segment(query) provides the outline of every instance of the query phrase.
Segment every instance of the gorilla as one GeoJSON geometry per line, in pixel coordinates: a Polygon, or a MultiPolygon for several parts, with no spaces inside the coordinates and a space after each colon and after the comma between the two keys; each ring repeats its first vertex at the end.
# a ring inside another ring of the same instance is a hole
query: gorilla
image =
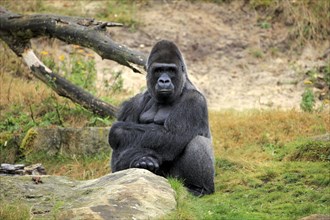
{"type": "Polygon", "coordinates": [[[180,51],[174,43],[165,39],[155,44],[146,63],[147,75],[147,91],[137,95],[122,104],[117,116],[117,120],[110,129],[109,138],[109,143],[112,149],[111,168],[113,172],[131,168],[142,168],[165,177],[174,177],[181,180],[191,193],[198,196],[214,193],[214,157],[211,142],[211,137],[208,120],[208,111],[205,97],[198,91],[188,78],[186,65],[180,51]]]}

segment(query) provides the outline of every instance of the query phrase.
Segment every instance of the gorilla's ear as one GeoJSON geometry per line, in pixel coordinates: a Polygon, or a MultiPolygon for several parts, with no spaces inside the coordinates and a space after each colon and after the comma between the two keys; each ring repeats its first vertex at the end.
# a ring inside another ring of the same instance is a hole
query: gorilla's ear
{"type": "Polygon", "coordinates": [[[177,46],[172,42],[167,40],[162,40],[158,42],[157,42],[152,49],[147,62],[147,69],[149,68],[152,63],[162,63],[175,64],[179,67],[181,67],[180,71],[185,72],[186,69],[182,54],[181,53],[177,46]]]}

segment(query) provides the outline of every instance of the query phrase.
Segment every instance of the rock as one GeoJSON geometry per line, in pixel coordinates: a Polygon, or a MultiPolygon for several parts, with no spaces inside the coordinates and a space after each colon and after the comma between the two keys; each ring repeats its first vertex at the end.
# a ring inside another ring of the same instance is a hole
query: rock
{"type": "Polygon", "coordinates": [[[324,134],[315,136],[310,139],[316,141],[329,142],[330,140],[330,133],[326,133],[324,134]]]}
{"type": "Polygon", "coordinates": [[[328,215],[315,214],[305,217],[304,217],[299,220],[330,220],[330,216],[328,215]]]}
{"type": "Polygon", "coordinates": [[[57,219],[152,219],[159,218],[174,210],[176,206],[175,193],[165,178],[156,175],[144,169],[129,169],[107,175],[97,179],[84,181],[71,180],[65,177],[57,176],[42,176],[38,177],[38,183],[29,176],[0,176],[0,193],[2,196],[2,202],[11,203],[18,201],[31,207],[32,218],[54,218],[54,214],[57,219]]]}
{"type": "Polygon", "coordinates": [[[54,127],[52,128],[31,128],[27,133],[23,139],[20,148],[23,150],[24,154],[28,154],[34,151],[34,152],[43,151],[47,152],[47,155],[51,156],[59,153],[63,155],[91,155],[96,154],[102,152],[109,152],[110,154],[111,149],[108,143],[108,138],[109,128],[98,127],[72,128],[54,127]]]}

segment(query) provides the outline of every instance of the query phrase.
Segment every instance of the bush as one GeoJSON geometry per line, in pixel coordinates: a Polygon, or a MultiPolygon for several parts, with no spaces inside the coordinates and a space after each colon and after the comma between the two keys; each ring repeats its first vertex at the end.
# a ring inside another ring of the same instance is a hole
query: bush
{"type": "Polygon", "coordinates": [[[300,104],[301,109],[306,112],[313,112],[315,103],[315,98],[313,93],[311,89],[307,88],[309,89],[306,89],[302,95],[302,100],[300,104]]]}

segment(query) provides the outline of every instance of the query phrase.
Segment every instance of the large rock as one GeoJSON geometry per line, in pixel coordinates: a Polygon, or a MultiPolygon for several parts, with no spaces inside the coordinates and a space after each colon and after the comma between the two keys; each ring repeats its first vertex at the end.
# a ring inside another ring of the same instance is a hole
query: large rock
{"type": "Polygon", "coordinates": [[[104,176],[98,179],[83,181],[77,181],[59,176],[41,176],[37,184],[32,180],[32,176],[0,176],[0,188],[1,202],[12,203],[18,202],[31,206],[31,212],[34,218],[44,218],[55,217],[58,219],[153,219],[162,217],[176,208],[175,192],[170,186],[166,179],[143,169],[129,169],[104,176]]]}
{"type": "Polygon", "coordinates": [[[304,217],[298,220],[330,220],[330,216],[328,215],[316,214],[311,215],[306,217],[304,217]]]}
{"type": "Polygon", "coordinates": [[[100,152],[110,152],[110,147],[108,141],[109,128],[99,127],[71,128],[55,127],[50,128],[31,128],[22,140],[20,148],[27,154],[38,151],[45,151],[49,155],[54,155],[58,153],[65,155],[91,155],[96,154],[100,152]]]}

